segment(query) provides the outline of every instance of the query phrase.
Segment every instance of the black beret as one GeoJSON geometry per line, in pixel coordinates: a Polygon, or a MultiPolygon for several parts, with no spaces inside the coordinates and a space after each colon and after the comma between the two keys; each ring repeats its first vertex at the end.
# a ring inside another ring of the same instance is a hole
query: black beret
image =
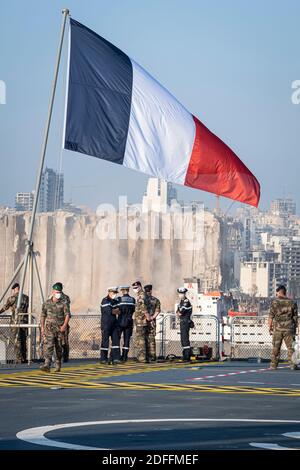
{"type": "Polygon", "coordinates": [[[279,285],[276,290],[276,292],[278,292],[282,290],[286,292],[286,287],[283,285],[279,285]]]}
{"type": "Polygon", "coordinates": [[[141,282],[139,281],[137,281],[133,283],[132,286],[135,287],[141,287],[141,282]]]}

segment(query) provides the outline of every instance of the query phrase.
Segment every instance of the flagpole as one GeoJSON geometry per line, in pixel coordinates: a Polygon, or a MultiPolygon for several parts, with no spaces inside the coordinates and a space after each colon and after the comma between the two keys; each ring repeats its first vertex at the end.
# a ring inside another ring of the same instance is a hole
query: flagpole
{"type": "Polygon", "coordinates": [[[17,312],[19,312],[23,293],[29,256],[32,256],[33,248],[33,233],[34,227],[41,182],[47,146],[52,114],[56,89],[59,69],[64,36],[66,23],[69,12],[68,8],[61,11],[63,15],[61,29],[59,45],[57,55],[52,87],[47,119],[46,123],[43,143],[40,157],[40,161],[37,175],[35,192],[33,205],[28,239],[26,245],[23,267],[17,304],[17,312]]]}

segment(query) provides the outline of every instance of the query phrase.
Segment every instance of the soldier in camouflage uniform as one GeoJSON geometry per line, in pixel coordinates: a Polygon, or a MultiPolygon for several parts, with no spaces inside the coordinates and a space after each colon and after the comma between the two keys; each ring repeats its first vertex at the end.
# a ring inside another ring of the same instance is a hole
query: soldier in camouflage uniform
{"type": "MultiPolygon", "coordinates": [[[[27,313],[28,311],[29,299],[27,295],[23,294],[20,309],[18,316],[16,311],[19,292],[19,284],[15,283],[12,287],[13,295],[8,298],[3,308],[0,309],[0,314],[10,309],[12,314],[11,316],[10,323],[13,325],[24,324],[28,323],[28,317],[27,313]],[[20,313],[24,313],[26,315],[20,315],[20,313]]],[[[19,362],[26,363],[26,343],[27,333],[26,328],[22,328],[12,327],[10,334],[10,340],[14,345],[14,349],[16,358],[16,362],[21,363],[19,362]]]]}
{"type": "Polygon", "coordinates": [[[151,317],[148,311],[147,299],[143,290],[140,282],[137,281],[132,284],[133,290],[136,295],[136,303],[134,316],[135,332],[135,343],[137,350],[137,354],[136,354],[138,362],[148,362],[148,330],[147,321],[150,322],[151,321],[151,317]]]}
{"type": "MultiPolygon", "coordinates": [[[[68,362],[69,360],[69,339],[70,327],[69,323],[68,323],[63,339],[63,362],[68,362]]],[[[63,285],[61,282],[57,282],[56,285],[60,286],[62,290],[62,300],[68,304],[70,310],[70,307],[71,301],[69,296],[63,292],[63,285]]],[[[70,314],[70,319],[71,317],[71,312],[70,314]]]]}
{"type": "MultiPolygon", "coordinates": [[[[63,336],[62,344],[63,350],[63,361],[64,363],[69,361],[69,353],[70,349],[69,344],[69,339],[70,327],[69,322],[63,336]]],[[[63,292],[63,284],[60,282],[55,282],[56,286],[61,289],[61,300],[67,303],[70,310],[70,307],[71,301],[69,296],[63,292]]],[[[71,317],[71,311],[70,313],[70,319],[71,317]]],[[[51,299],[51,295],[49,298],[51,299]]]]}
{"type": "Polygon", "coordinates": [[[160,300],[152,295],[152,285],[149,284],[144,286],[145,293],[147,301],[148,308],[148,312],[151,317],[151,321],[147,321],[147,333],[149,353],[149,357],[150,361],[156,361],[156,344],[155,340],[156,332],[156,320],[157,316],[161,313],[161,305],[160,300]]]}
{"type": "Polygon", "coordinates": [[[278,365],[282,341],[284,341],[288,350],[288,359],[290,364],[290,368],[294,371],[298,367],[292,362],[293,348],[293,343],[295,339],[296,330],[298,325],[298,319],[297,304],[293,301],[287,298],[285,286],[282,285],[277,288],[277,298],[272,302],[269,317],[269,328],[270,332],[273,336],[273,347],[271,359],[271,369],[276,369],[278,365]]]}
{"type": "Polygon", "coordinates": [[[41,317],[41,333],[44,339],[44,352],[45,362],[43,366],[41,366],[41,370],[45,372],[50,372],[50,368],[53,354],[55,347],[56,357],[56,372],[61,371],[61,363],[63,352],[63,346],[64,336],[70,317],[70,313],[69,304],[64,301],[62,297],[62,289],[60,284],[58,283],[53,285],[52,297],[43,303],[41,317]]]}

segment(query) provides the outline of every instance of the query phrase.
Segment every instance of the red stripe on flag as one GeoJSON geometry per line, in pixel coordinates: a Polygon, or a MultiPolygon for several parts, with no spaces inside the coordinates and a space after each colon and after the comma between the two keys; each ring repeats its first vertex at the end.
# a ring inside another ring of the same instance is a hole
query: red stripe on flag
{"type": "Polygon", "coordinates": [[[210,192],[258,207],[260,195],[260,186],[256,178],[231,149],[227,145],[200,122],[197,118],[193,116],[196,129],[194,144],[184,184],[188,186],[210,192]]]}

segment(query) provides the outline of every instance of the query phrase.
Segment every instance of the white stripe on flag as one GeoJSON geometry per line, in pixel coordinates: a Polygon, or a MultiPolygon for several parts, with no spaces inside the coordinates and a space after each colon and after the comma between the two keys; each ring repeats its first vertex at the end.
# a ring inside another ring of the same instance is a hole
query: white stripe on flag
{"type": "Polygon", "coordinates": [[[195,136],[195,125],[192,115],[162,86],[132,59],[133,77],[131,110],[128,134],[123,165],[129,168],[179,184],[184,184],[186,174],[193,147],[195,136]]]}

